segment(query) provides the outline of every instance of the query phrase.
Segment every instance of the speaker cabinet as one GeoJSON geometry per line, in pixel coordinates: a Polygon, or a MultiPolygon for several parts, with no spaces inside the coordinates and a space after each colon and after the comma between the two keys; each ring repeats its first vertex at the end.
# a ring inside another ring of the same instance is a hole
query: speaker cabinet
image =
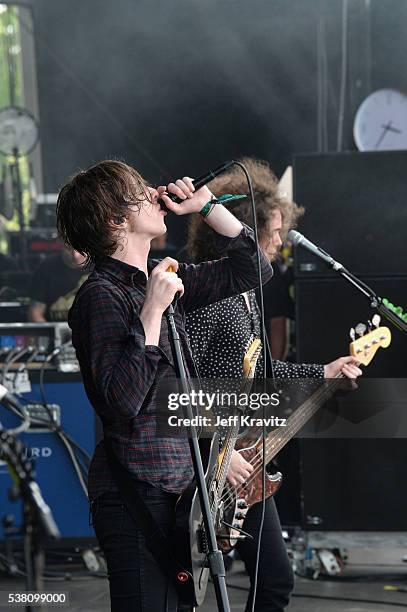
{"type": "MultiPolygon", "coordinates": [[[[306,212],[299,224],[299,229],[305,236],[328,252],[338,261],[357,275],[407,275],[407,245],[406,238],[407,216],[407,151],[390,152],[362,153],[358,152],[334,154],[295,156],[293,168],[295,201],[305,206],[306,212]]],[[[321,261],[300,247],[296,255],[296,275],[302,277],[330,275],[329,270],[321,261]]]]}
{"type": "MultiPolygon", "coordinates": [[[[301,520],[302,526],[307,529],[336,530],[369,530],[399,531],[407,529],[407,492],[405,486],[407,459],[407,445],[405,439],[378,438],[374,439],[300,439],[301,520]]],[[[296,281],[297,331],[298,361],[306,362],[326,363],[342,355],[348,354],[349,328],[360,321],[364,322],[373,315],[369,305],[362,295],[342,279],[313,279],[296,281]]],[[[390,325],[393,338],[389,349],[379,349],[373,362],[365,369],[364,376],[372,378],[406,378],[407,336],[390,325]]],[[[407,305],[407,277],[369,278],[363,277],[380,296],[390,298],[393,303],[407,305]]],[[[379,389],[384,392],[391,381],[382,380],[379,389]]]]}
{"type": "Polygon", "coordinates": [[[302,527],[309,530],[370,531],[407,531],[407,493],[405,485],[407,460],[407,445],[405,439],[352,439],[306,440],[300,440],[302,494],[301,519],[302,527]]]}
{"type": "MultiPolygon", "coordinates": [[[[299,362],[327,363],[340,356],[348,354],[350,328],[360,322],[366,323],[374,313],[365,297],[346,281],[340,278],[318,279],[297,280],[296,287],[297,354],[299,362]]],[[[379,350],[371,364],[365,370],[364,375],[370,377],[404,378],[407,374],[406,364],[407,352],[407,336],[389,324],[392,334],[392,342],[389,348],[379,350]]],[[[361,278],[371,286],[379,296],[389,298],[392,303],[407,307],[407,276],[398,278],[361,278]]],[[[386,325],[384,318],[381,324],[386,325]]]]}

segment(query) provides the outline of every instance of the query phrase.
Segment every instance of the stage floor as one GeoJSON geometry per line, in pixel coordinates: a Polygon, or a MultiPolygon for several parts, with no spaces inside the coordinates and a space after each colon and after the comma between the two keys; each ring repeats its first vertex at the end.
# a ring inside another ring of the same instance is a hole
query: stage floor
{"type": "MultiPolygon", "coordinates": [[[[378,580],[374,582],[341,583],[330,581],[314,581],[297,578],[294,595],[287,610],[292,612],[390,612],[399,609],[407,609],[407,593],[390,592],[383,589],[385,584],[396,584],[403,587],[407,586],[407,571],[405,580],[391,583],[378,580]],[[344,601],[340,598],[352,600],[344,601]]],[[[42,608],[48,610],[68,610],[72,612],[106,612],[110,611],[107,579],[98,578],[88,578],[71,581],[47,581],[46,588],[53,591],[70,591],[70,606],[61,608],[55,607],[42,608]]],[[[244,612],[246,596],[247,579],[240,562],[235,562],[233,568],[228,574],[228,583],[237,587],[228,589],[231,607],[231,612],[244,612]]],[[[24,590],[24,586],[20,579],[10,580],[0,576],[0,591],[9,590],[18,591],[24,590]]],[[[216,612],[217,608],[212,586],[210,584],[204,605],[199,608],[199,612],[216,612]]],[[[11,607],[4,607],[0,606],[0,610],[9,612],[11,607]]],[[[11,608],[21,610],[25,608],[11,608]]]]}

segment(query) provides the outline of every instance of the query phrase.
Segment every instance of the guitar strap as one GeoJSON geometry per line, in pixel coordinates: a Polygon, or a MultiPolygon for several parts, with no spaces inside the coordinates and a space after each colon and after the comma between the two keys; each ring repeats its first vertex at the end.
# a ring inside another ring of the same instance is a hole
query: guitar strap
{"type": "Polygon", "coordinates": [[[113,450],[111,439],[105,436],[104,441],[108,463],[120,493],[129,513],[135,522],[142,527],[143,534],[148,548],[154,557],[157,563],[165,574],[173,581],[179,594],[182,592],[184,584],[188,589],[191,576],[189,572],[184,568],[180,564],[173,554],[171,549],[170,540],[157,523],[141,496],[134,485],[134,481],[125,467],[121,464],[113,450]]]}

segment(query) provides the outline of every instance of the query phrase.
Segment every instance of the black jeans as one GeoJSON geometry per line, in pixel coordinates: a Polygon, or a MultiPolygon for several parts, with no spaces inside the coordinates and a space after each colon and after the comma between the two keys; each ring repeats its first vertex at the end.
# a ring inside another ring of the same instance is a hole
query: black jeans
{"type": "MultiPolygon", "coordinates": [[[[112,612],[177,612],[177,599],[175,589],[167,576],[163,573],[152,555],[146,547],[141,528],[131,517],[118,492],[109,492],[102,495],[93,502],[91,507],[94,530],[107,563],[112,612]]],[[[135,485],[156,521],[165,530],[170,530],[174,524],[174,510],[177,496],[163,491],[147,483],[139,482],[135,485]]]]}
{"type": "MultiPolygon", "coordinates": [[[[109,492],[100,496],[92,505],[93,524],[99,544],[105,556],[107,564],[112,612],[177,612],[177,599],[174,587],[157,564],[154,558],[146,547],[142,531],[129,514],[118,492],[109,492]]],[[[280,524],[274,501],[271,497],[266,503],[266,511],[260,558],[256,604],[256,612],[281,612],[288,603],[290,594],[293,588],[293,575],[282,536],[280,524]]],[[[170,530],[174,524],[176,496],[158,489],[147,483],[138,482],[137,486],[139,491],[157,522],[165,530],[170,530]]],[[[261,516],[261,504],[257,504],[248,510],[243,529],[254,536],[253,540],[247,539],[238,543],[237,548],[244,562],[251,581],[253,583],[256,557],[258,528],[261,516]]],[[[250,592],[246,610],[251,610],[252,593],[250,592]]]]}
{"type": "MultiPolygon", "coordinates": [[[[255,612],[281,612],[288,605],[290,594],[294,586],[294,577],[282,535],[281,526],[273,497],[266,500],[266,510],[261,545],[255,612]]],[[[247,538],[239,542],[236,548],[244,562],[250,578],[251,588],[245,612],[251,611],[252,601],[252,592],[255,570],[258,536],[262,510],[262,503],[257,503],[249,509],[243,526],[244,530],[253,535],[253,540],[247,538]]]]}

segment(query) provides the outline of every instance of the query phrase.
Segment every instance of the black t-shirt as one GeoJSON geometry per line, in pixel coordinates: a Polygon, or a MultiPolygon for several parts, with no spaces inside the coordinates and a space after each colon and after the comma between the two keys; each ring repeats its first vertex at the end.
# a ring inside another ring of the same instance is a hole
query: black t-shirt
{"type": "Polygon", "coordinates": [[[47,321],[66,321],[68,312],[72,304],[77,291],[89,274],[80,268],[76,267],[74,268],[67,265],[62,258],[62,254],[49,257],[38,266],[33,275],[31,280],[30,297],[33,302],[40,302],[46,304],[46,308],[45,317],[47,321]]]}

